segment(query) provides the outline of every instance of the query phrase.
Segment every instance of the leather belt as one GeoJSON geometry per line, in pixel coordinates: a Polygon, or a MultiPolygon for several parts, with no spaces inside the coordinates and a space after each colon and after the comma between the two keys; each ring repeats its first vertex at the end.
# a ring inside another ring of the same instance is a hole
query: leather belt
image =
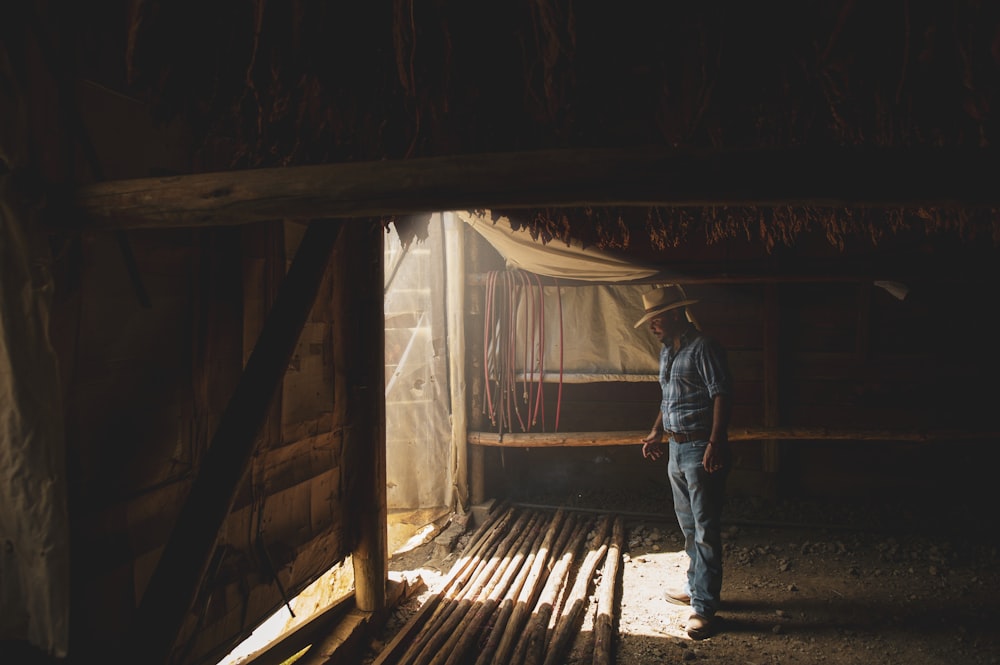
{"type": "Polygon", "coordinates": [[[673,432],[665,429],[664,434],[668,437],[678,443],[686,443],[691,441],[708,440],[711,431],[705,430],[697,430],[686,432],[673,432]]]}

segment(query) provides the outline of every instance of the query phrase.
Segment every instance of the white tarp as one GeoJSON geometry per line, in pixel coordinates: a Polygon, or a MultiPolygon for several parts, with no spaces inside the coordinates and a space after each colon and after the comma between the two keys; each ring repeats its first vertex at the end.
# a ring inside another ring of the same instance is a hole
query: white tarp
{"type": "MultiPolygon", "coordinates": [[[[523,348],[530,343],[529,349],[544,345],[543,361],[544,382],[560,381],[560,364],[563,382],[620,381],[642,381],[657,380],[659,347],[655,338],[646,331],[632,327],[642,315],[642,294],[657,286],[649,284],[608,284],[651,277],[658,271],[645,266],[639,266],[592,248],[584,249],[577,243],[568,246],[562,241],[553,241],[545,244],[532,238],[524,229],[513,231],[507,218],[500,217],[495,224],[490,212],[480,215],[463,211],[457,215],[480,234],[503,256],[508,270],[523,270],[542,276],[581,281],[601,282],[592,285],[544,286],[541,299],[544,310],[544,331],[538,330],[536,324],[541,318],[537,312],[538,288],[519,290],[529,298],[518,298],[515,349],[516,367],[523,373],[525,369],[523,348]]],[[[497,291],[505,288],[503,279],[496,279],[497,291]]],[[[529,354],[529,369],[538,372],[538,362],[531,363],[529,354]]]]}
{"type": "Polygon", "coordinates": [[[9,178],[0,175],[0,639],[26,640],[47,653],[64,658],[68,645],[69,583],[68,517],[64,435],[57,365],[48,330],[48,308],[52,284],[42,264],[33,261],[30,243],[10,202],[9,178]]]}
{"type": "Polygon", "coordinates": [[[53,288],[45,236],[31,233],[31,211],[17,201],[18,192],[9,174],[24,166],[28,152],[27,109],[20,86],[23,76],[11,68],[14,61],[0,44],[0,86],[7,94],[0,95],[0,214],[0,640],[26,640],[48,654],[64,658],[68,652],[69,626],[69,528],[67,498],[66,456],[57,360],[49,338],[49,306],[53,288]]]}
{"type": "MultiPolygon", "coordinates": [[[[595,381],[656,381],[658,373],[659,343],[645,328],[637,330],[632,326],[642,315],[641,295],[650,289],[650,285],[590,285],[570,287],[544,287],[542,298],[544,309],[544,382],[560,381],[560,362],[562,366],[562,383],[583,383],[595,381]]],[[[523,349],[528,340],[537,348],[540,335],[532,332],[536,327],[530,323],[534,319],[526,302],[522,299],[518,307],[516,328],[517,334],[516,348],[523,349]]],[[[523,373],[523,353],[517,353],[518,368],[523,373]]],[[[530,296],[537,301],[537,292],[530,296]]]]}
{"type": "Polygon", "coordinates": [[[508,219],[501,216],[495,220],[489,210],[482,214],[462,211],[455,214],[487,240],[504,258],[508,268],[519,268],[539,275],[586,281],[618,282],[650,277],[656,274],[657,270],[635,264],[593,248],[584,249],[578,241],[568,245],[561,241],[552,241],[546,244],[533,239],[525,229],[513,230],[508,219]]]}

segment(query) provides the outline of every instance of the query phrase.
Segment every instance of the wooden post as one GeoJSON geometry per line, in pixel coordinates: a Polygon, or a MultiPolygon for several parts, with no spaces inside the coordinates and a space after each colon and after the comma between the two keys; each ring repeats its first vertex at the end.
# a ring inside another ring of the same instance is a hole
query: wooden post
{"type": "Polygon", "coordinates": [[[270,403],[281,381],[308,314],[311,309],[341,227],[340,223],[311,223],[302,242],[235,391],[223,415],[169,539],[142,598],[122,653],[117,655],[130,662],[138,652],[148,662],[165,662],[192,605],[214,551],[219,530],[230,512],[237,492],[245,479],[258,434],[267,416],[270,403]]]}
{"type": "Polygon", "coordinates": [[[346,505],[353,507],[351,529],[356,538],[352,555],[357,609],[377,613],[385,608],[388,565],[387,538],[386,462],[385,458],[384,339],[383,253],[384,231],[381,223],[376,220],[368,224],[352,224],[343,232],[337,250],[339,283],[335,288],[348,290],[341,298],[352,305],[337,312],[348,320],[339,322],[338,328],[348,334],[341,342],[346,352],[346,421],[343,425],[344,441],[344,468],[352,471],[345,480],[346,505]]]}
{"type": "Polygon", "coordinates": [[[871,357],[871,321],[872,291],[874,287],[870,281],[858,284],[858,310],[857,333],[856,351],[859,368],[867,365],[871,357]]]}
{"type": "MultiPolygon", "coordinates": [[[[764,427],[776,427],[779,420],[779,359],[780,315],[777,284],[767,284],[764,288],[763,329],[764,427]]],[[[778,476],[780,468],[780,441],[771,439],[762,443],[762,468],[765,474],[766,484],[764,495],[773,499],[778,493],[778,476]]]]}
{"type": "MultiPolygon", "coordinates": [[[[484,287],[472,287],[467,290],[467,319],[466,335],[468,350],[466,368],[470,384],[468,421],[472,431],[481,431],[484,422],[483,411],[484,384],[483,349],[483,319],[484,287]]],[[[486,452],[481,445],[469,445],[469,466],[468,479],[472,505],[484,503],[487,497],[486,487],[485,458],[486,452]]],[[[467,267],[473,272],[480,270],[479,234],[465,232],[467,267]]]]}

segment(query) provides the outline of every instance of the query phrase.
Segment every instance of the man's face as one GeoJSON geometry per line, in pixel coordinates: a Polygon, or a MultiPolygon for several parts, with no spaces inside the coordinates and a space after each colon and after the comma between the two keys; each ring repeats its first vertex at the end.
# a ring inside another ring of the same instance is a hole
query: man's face
{"type": "Polygon", "coordinates": [[[686,319],[683,308],[678,309],[669,310],[654,317],[649,321],[649,329],[658,340],[662,343],[666,340],[672,339],[674,335],[684,330],[686,319]]]}
{"type": "Polygon", "coordinates": [[[665,312],[658,315],[649,320],[649,328],[653,335],[662,343],[670,330],[671,324],[669,312],[665,312]]]}

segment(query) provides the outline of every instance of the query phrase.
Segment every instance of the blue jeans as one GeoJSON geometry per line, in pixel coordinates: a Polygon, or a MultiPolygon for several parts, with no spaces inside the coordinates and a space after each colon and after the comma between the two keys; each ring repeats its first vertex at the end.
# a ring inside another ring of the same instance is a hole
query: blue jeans
{"type": "Polygon", "coordinates": [[[690,595],[693,612],[708,618],[713,617],[719,607],[723,573],[722,564],[721,514],[725,496],[725,484],[728,467],[709,475],[702,463],[707,441],[677,443],[670,440],[668,471],[671,484],[676,517],[685,539],[685,549],[689,559],[685,591],[690,595]]]}

